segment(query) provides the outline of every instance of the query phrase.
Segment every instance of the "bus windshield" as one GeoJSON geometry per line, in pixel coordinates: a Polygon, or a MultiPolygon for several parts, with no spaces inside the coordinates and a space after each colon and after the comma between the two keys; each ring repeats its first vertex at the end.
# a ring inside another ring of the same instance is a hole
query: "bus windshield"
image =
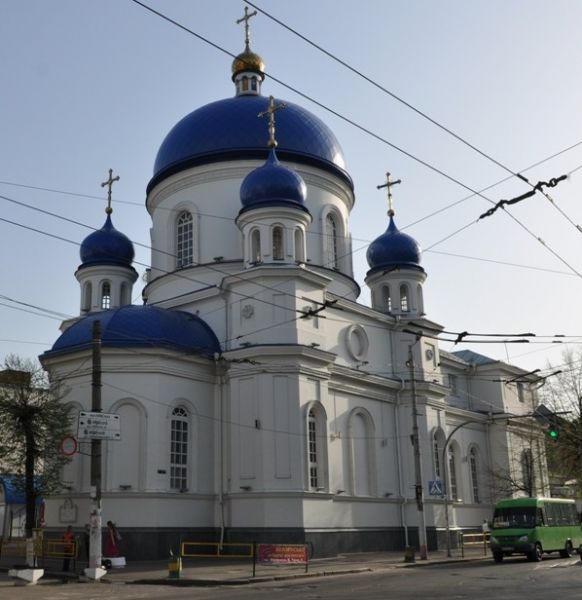
{"type": "Polygon", "coordinates": [[[493,522],[493,528],[497,529],[504,528],[532,528],[536,526],[536,507],[508,507],[506,508],[496,508],[494,513],[493,522]]]}

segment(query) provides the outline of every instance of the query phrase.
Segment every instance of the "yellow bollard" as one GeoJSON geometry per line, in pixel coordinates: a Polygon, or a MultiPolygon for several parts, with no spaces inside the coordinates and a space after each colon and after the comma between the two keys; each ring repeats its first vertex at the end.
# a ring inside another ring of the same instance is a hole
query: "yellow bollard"
{"type": "Polygon", "coordinates": [[[179,556],[177,557],[170,557],[170,560],[168,564],[168,578],[173,579],[177,579],[181,578],[182,572],[182,564],[181,557],[179,556]]]}

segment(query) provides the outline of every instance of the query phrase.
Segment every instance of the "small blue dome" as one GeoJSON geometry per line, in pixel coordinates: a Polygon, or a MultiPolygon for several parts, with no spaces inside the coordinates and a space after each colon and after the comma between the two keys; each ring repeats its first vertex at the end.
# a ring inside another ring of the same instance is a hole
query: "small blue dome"
{"type": "MultiPolygon", "coordinates": [[[[160,181],[173,174],[193,166],[221,161],[256,158],[265,158],[268,152],[267,143],[268,139],[266,122],[258,117],[258,113],[267,109],[269,101],[265,96],[241,95],[211,103],[192,112],[177,123],[162,142],[155,161],[153,177],[148,186],[148,192],[160,181]]],[[[345,161],[341,147],[334,134],[325,123],[304,108],[289,102],[284,102],[285,108],[277,113],[277,152],[280,159],[318,166],[341,177],[353,188],[352,182],[345,170],[345,161]]]]}
{"type": "Polygon", "coordinates": [[[153,306],[140,306],[128,305],[120,308],[101,312],[91,313],[73,324],[59,337],[51,349],[44,354],[48,356],[57,353],[67,353],[89,348],[92,342],[93,323],[98,320],[101,322],[101,338],[103,347],[131,348],[136,347],[164,347],[187,353],[211,356],[220,351],[220,345],[212,329],[200,318],[184,311],[168,310],[153,306]]]}
{"type": "Polygon", "coordinates": [[[306,194],[306,186],[302,178],[294,171],[282,165],[277,158],[275,151],[272,148],[264,165],[255,169],[248,174],[243,181],[240,190],[240,197],[243,207],[241,212],[254,208],[269,206],[289,206],[309,212],[305,206],[306,194]]]}
{"type": "Polygon", "coordinates": [[[80,268],[97,265],[115,265],[127,267],[131,267],[134,256],[134,248],[130,239],[122,233],[116,230],[113,226],[110,213],[108,214],[104,225],[101,229],[94,232],[87,236],[81,245],[80,251],[81,263],[80,268]]]}
{"type": "Polygon", "coordinates": [[[421,255],[421,249],[417,242],[410,236],[399,231],[395,225],[393,217],[391,215],[389,225],[385,233],[380,236],[369,245],[367,252],[367,260],[370,267],[369,273],[379,269],[383,269],[400,266],[419,270],[423,270],[420,265],[421,255]]]}

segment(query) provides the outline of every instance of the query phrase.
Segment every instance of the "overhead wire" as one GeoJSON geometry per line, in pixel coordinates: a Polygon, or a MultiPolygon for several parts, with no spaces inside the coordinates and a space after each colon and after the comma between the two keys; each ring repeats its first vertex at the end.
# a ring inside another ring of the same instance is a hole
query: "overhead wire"
{"type": "MultiPolygon", "coordinates": [[[[333,115],[406,156],[461,187],[482,198],[493,205],[497,204],[482,193],[445,172],[441,169],[416,156],[369,129],[365,127],[305,93],[265,71],[265,75],[275,82],[333,115]]],[[[157,10],[138,0],[130,0],[146,10],[219,50],[233,59],[237,56],[201,35],[157,10]]],[[[582,274],[571,265],[555,251],[540,237],[535,234],[510,212],[507,210],[503,211],[525,231],[579,277],[582,278],[582,274]]]]}
{"type": "Polygon", "coordinates": [[[335,55],[285,23],[250,0],[244,0],[250,6],[322,53],[351,72],[364,80],[406,107],[478,154],[510,174],[510,178],[517,178],[529,185],[534,192],[538,191],[550,201],[553,206],[575,227],[578,232],[582,234],[582,228],[578,225],[557,205],[552,197],[542,188],[532,184],[521,172],[512,169],[455,132],[410,103],[373,79],[335,55]]]}

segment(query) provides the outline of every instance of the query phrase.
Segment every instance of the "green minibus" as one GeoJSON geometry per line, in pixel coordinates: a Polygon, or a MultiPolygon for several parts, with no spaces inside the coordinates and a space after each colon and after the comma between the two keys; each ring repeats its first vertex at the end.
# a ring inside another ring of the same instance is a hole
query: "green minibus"
{"type": "Polygon", "coordinates": [[[491,530],[490,545],[493,557],[496,562],[502,562],[504,556],[516,554],[525,554],[530,561],[541,561],[544,553],[559,552],[561,557],[569,557],[582,543],[582,529],[574,500],[551,498],[514,498],[497,501],[495,508],[491,530]]]}

